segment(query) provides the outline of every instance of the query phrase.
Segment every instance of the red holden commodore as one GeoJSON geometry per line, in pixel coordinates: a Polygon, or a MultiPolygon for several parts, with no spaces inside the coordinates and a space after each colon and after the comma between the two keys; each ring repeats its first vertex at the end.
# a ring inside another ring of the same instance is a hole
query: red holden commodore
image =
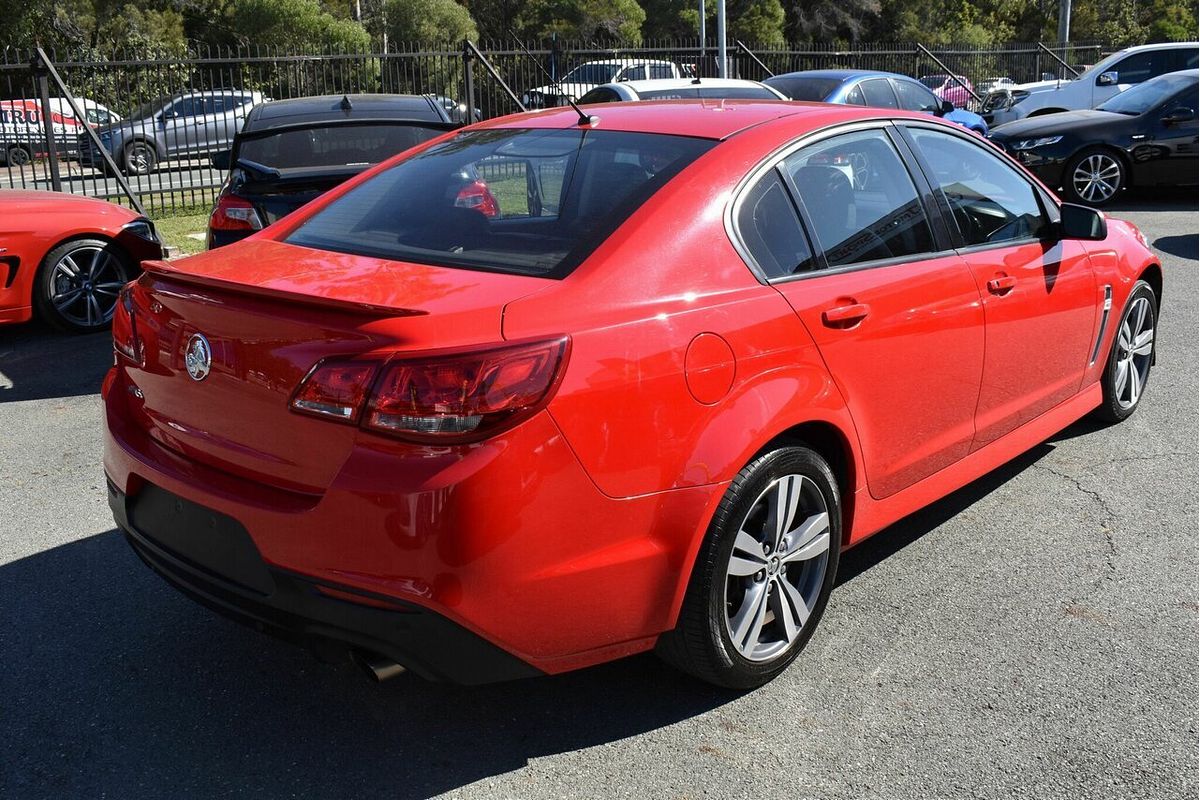
{"type": "Polygon", "coordinates": [[[328,652],[349,651],[379,677],[404,671],[466,683],[557,673],[652,649],[683,670],[725,687],[755,687],[783,671],[811,637],[829,598],[842,550],[991,470],[1090,412],[1116,422],[1138,408],[1151,369],[1163,272],[1137,229],[1089,209],[1063,204],[1018,165],[978,136],[926,116],[840,106],[769,102],[677,102],[606,105],[588,120],[567,108],[505,118],[451,133],[388,161],[239,244],[169,264],[155,263],[122,294],[114,324],[115,364],[104,382],[108,495],[117,522],[142,560],[179,589],[223,614],[328,652]],[[490,216],[456,204],[464,181],[485,180],[499,208],[490,216]]]}

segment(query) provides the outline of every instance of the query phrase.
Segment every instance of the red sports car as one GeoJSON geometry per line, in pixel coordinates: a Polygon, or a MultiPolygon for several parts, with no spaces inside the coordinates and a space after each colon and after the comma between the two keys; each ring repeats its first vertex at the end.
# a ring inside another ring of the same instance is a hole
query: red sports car
{"type": "Polygon", "coordinates": [[[991,470],[1090,412],[1116,422],[1138,408],[1150,373],[1163,272],[1135,227],[1060,202],[1017,164],[977,135],[927,116],[823,104],[683,101],[604,105],[589,119],[563,108],[472,125],[383,164],[239,244],[170,264],[156,263],[121,296],[113,329],[116,363],[104,382],[108,495],[115,518],[144,562],[186,593],[226,615],[329,651],[349,649],[379,677],[403,671],[468,683],[566,671],[650,649],[702,679],[732,687],[758,686],[783,670],[812,635],[835,583],[840,551],[991,470]],[[455,204],[464,171],[486,180],[499,208],[491,216],[455,204]]]}
{"type": "Polygon", "coordinates": [[[109,326],[120,288],[138,274],[141,260],[162,258],[163,252],[152,222],[129,209],[104,201],[68,194],[40,191],[0,190],[0,324],[29,321],[35,314],[59,328],[73,332],[92,332],[109,326]]]}

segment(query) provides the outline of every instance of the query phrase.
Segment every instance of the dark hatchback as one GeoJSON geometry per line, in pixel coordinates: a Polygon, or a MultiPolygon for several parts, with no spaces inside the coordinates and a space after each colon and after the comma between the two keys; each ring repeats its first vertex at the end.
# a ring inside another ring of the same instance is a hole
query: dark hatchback
{"type": "Polygon", "coordinates": [[[207,246],[211,249],[235,242],[280,219],[316,197],[379,162],[457,127],[441,104],[426,96],[385,94],[306,97],[265,103],[251,109],[229,152],[214,160],[214,164],[231,169],[209,220],[207,246]]]}
{"type": "Polygon", "coordinates": [[[1105,205],[1129,186],[1184,186],[1197,184],[1200,150],[1197,146],[1197,113],[1200,103],[1200,71],[1193,69],[1162,75],[1135,86],[1107,100],[1094,110],[1073,111],[1030,117],[996,127],[988,138],[1011,154],[1049,186],[1060,189],[1066,200],[1096,206],[1105,205]]]}

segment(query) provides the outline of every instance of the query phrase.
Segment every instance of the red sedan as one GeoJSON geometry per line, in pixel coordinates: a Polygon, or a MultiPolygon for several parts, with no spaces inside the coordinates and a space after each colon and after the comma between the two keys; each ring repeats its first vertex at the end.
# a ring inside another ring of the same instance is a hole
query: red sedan
{"type": "Polygon", "coordinates": [[[974,134],[925,116],[833,105],[689,101],[606,105],[587,121],[562,108],[470,126],[385,163],[239,244],[170,264],[152,263],[120,300],[113,328],[116,363],[104,382],[109,500],[117,522],[144,561],[180,589],[223,614],[328,651],[349,649],[379,677],[403,671],[468,683],[565,671],[651,649],[700,678],[734,688],[759,685],[782,671],[812,635],[835,583],[840,551],[989,471],[1090,412],[1117,421],[1138,408],[1151,370],[1163,272],[1137,229],[1092,210],[1063,204],[1013,161],[974,134]],[[463,173],[486,180],[499,208],[490,216],[455,204],[463,173]]]}
{"type": "Polygon", "coordinates": [[[87,333],[108,327],[120,288],[137,275],[140,260],[162,258],[163,252],[152,223],[129,209],[103,201],[74,195],[42,191],[0,190],[0,324],[26,322],[36,314],[44,320],[66,331],[87,333]]]}

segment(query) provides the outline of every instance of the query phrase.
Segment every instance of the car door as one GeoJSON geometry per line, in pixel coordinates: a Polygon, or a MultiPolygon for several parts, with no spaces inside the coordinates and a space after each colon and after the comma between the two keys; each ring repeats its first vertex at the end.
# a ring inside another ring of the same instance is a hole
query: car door
{"type": "Polygon", "coordinates": [[[1196,86],[1192,85],[1147,114],[1149,129],[1149,147],[1136,147],[1133,154],[1135,161],[1135,180],[1138,184],[1187,185],[1196,183],[1200,159],[1197,113],[1200,108],[1200,99],[1196,86]],[[1146,153],[1144,160],[1139,158],[1141,151],[1146,153]]]}
{"type": "Polygon", "coordinates": [[[179,99],[162,111],[160,118],[164,146],[168,157],[188,152],[194,139],[194,129],[197,111],[203,109],[202,103],[198,103],[199,98],[190,96],[179,99]]]}
{"type": "Polygon", "coordinates": [[[853,418],[864,457],[867,482],[872,496],[885,498],[967,455],[974,434],[973,419],[983,361],[983,317],[976,282],[960,258],[945,246],[945,229],[937,237],[927,212],[932,203],[917,188],[886,128],[881,124],[829,136],[786,155],[738,199],[736,228],[765,278],[787,299],[813,338],[853,418]],[[856,181],[849,164],[869,164],[870,179],[856,181]]]}
{"type": "Polygon", "coordinates": [[[906,123],[904,128],[915,152],[951,221],[959,253],[975,277],[982,297],[986,334],[983,377],[976,414],[974,450],[997,439],[1077,393],[1094,349],[1098,311],[1105,293],[1097,284],[1085,250],[1079,242],[1054,239],[1051,214],[1045,197],[1018,168],[986,144],[941,128],[906,123]]]}

